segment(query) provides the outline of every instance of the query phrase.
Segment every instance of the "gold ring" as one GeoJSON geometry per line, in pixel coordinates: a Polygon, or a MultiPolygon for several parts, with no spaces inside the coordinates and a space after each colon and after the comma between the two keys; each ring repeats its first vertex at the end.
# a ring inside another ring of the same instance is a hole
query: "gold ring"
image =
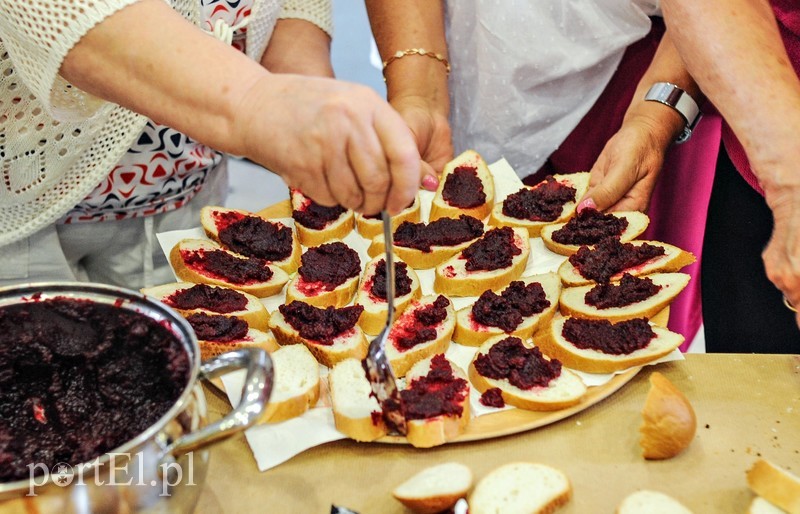
{"type": "Polygon", "coordinates": [[[798,312],[797,310],[787,298],[784,294],[783,298],[783,302],[786,307],[790,310],[796,313],[798,312]]]}

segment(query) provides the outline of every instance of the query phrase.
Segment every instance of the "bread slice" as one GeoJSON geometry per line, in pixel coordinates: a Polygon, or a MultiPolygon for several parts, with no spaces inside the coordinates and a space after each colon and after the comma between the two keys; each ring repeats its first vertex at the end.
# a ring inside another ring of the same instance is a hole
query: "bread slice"
{"type": "Polygon", "coordinates": [[[157,299],[185,316],[197,312],[204,312],[208,314],[218,314],[237,317],[243,319],[252,328],[264,331],[269,329],[269,313],[259,299],[253,295],[225,287],[187,282],[175,282],[141,289],[142,293],[157,299]],[[192,294],[192,291],[199,292],[198,298],[202,299],[206,295],[202,292],[209,288],[212,295],[216,293],[223,295],[239,295],[246,303],[244,309],[232,310],[216,310],[209,305],[190,308],[180,308],[176,302],[183,295],[192,294]]]}
{"type": "Polygon", "coordinates": [[[747,472],[747,481],[750,488],[754,493],[764,498],[774,505],[786,511],[790,514],[800,514],[800,477],[788,471],[765,459],[758,459],[747,472]]]}
{"type": "Polygon", "coordinates": [[[550,305],[539,313],[524,317],[521,323],[511,333],[506,333],[499,327],[484,325],[475,320],[473,316],[473,310],[474,304],[460,309],[456,314],[456,325],[453,335],[453,341],[466,346],[479,346],[489,339],[504,334],[511,335],[524,339],[528,339],[542,326],[546,325],[552,317],[558,305],[561,288],[561,281],[556,273],[547,273],[519,279],[526,285],[536,282],[540,284],[550,305]]]}
{"type": "MultiPolygon", "coordinates": [[[[518,279],[525,270],[530,252],[530,245],[527,233],[523,228],[513,228],[513,244],[520,249],[521,253],[513,257],[510,266],[499,269],[487,271],[483,270],[473,271],[466,271],[467,260],[464,256],[465,250],[436,267],[435,272],[434,291],[451,296],[476,296],[489,289],[496,290],[504,287],[514,280],[518,279]]],[[[484,236],[472,245],[479,244],[487,237],[491,237],[492,231],[487,231],[484,236]]]]}
{"type": "Polygon", "coordinates": [[[455,325],[455,313],[452,303],[446,297],[445,317],[431,328],[435,328],[436,334],[435,338],[406,349],[401,348],[397,343],[398,338],[412,336],[424,326],[417,320],[416,313],[434,304],[440,296],[432,295],[411,302],[409,306],[396,320],[388,336],[385,352],[396,377],[403,377],[416,362],[446,351],[449,346],[455,325]]]}
{"type": "Polygon", "coordinates": [[[657,491],[645,490],[640,490],[629,495],[620,503],[616,510],[616,514],[692,514],[692,511],[675,499],[668,495],[657,491]]]}
{"type": "MultiPolygon", "coordinates": [[[[500,226],[521,227],[527,229],[530,237],[538,237],[545,226],[560,223],[564,223],[574,215],[577,205],[577,201],[585,194],[588,189],[589,181],[589,172],[581,172],[579,173],[559,175],[553,175],[553,178],[562,184],[575,188],[576,192],[574,199],[565,203],[562,208],[560,215],[555,219],[551,221],[536,221],[516,218],[503,214],[503,209],[508,199],[494,205],[492,209],[489,221],[489,225],[494,226],[500,226]]],[[[544,186],[545,180],[531,187],[525,186],[525,189],[534,189],[544,186]]]]}
{"type": "MultiPolygon", "coordinates": [[[[378,264],[385,261],[385,255],[381,255],[374,258],[367,264],[356,294],[355,304],[364,306],[364,310],[358,322],[365,334],[376,335],[386,326],[387,310],[387,304],[386,299],[374,296],[371,291],[378,264]]],[[[418,276],[411,267],[405,265],[405,272],[410,282],[410,291],[402,296],[396,296],[394,301],[395,319],[399,317],[412,300],[421,298],[421,290],[418,276]]],[[[399,274],[400,264],[406,264],[396,258],[395,274],[399,274]]]]}
{"type": "MultiPolygon", "coordinates": [[[[335,220],[329,221],[322,229],[316,229],[307,227],[296,221],[295,227],[299,240],[302,245],[307,247],[318,246],[324,243],[342,239],[354,229],[354,214],[352,210],[345,210],[335,220]]],[[[291,189],[290,194],[290,199],[293,212],[301,211],[310,207],[314,202],[296,189],[291,189]]]]}
{"type": "Polygon", "coordinates": [[[262,298],[268,297],[279,293],[290,278],[283,270],[262,260],[245,257],[226,250],[213,241],[200,239],[184,239],[173,247],[169,256],[170,262],[177,277],[184,281],[229,287],[262,298]],[[241,270],[249,268],[263,269],[269,269],[273,275],[267,280],[252,279],[241,282],[233,282],[221,275],[207,269],[208,256],[214,252],[222,252],[221,256],[233,267],[241,270]]]}
{"type": "Polygon", "coordinates": [[[231,316],[216,315],[203,312],[187,314],[186,318],[196,335],[201,354],[201,359],[205,360],[229,351],[246,348],[258,348],[268,352],[272,352],[277,349],[276,341],[270,333],[250,328],[244,320],[231,316]]]}
{"type": "Polygon", "coordinates": [[[372,391],[361,362],[357,359],[350,358],[341,361],[334,366],[328,376],[328,384],[336,429],[352,439],[364,442],[373,441],[388,434],[388,430],[384,422],[380,406],[372,391]]]}
{"type": "MultiPolygon", "coordinates": [[[[559,410],[579,403],[587,392],[587,387],[579,376],[567,369],[562,367],[558,376],[543,386],[535,386],[528,389],[521,388],[513,384],[506,378],[491,378],[481,375],[475,364],[479,356],[487,355],[494,346],[510,339],[510,336],[502,335],[488,340],[481,346],[471,362],[468,371],[471,384],[479,391],[483,393],[492,388],[499,388],[505,404],[512,405],[522,409],[537,411],[548,411],[559,410]]],[[[525,345],[520,338],[511,338],[512,342],[519,342],[535,356],[535,349],[530,345],[525,345]]],[[[542,356],[543,361],[550,360],[542,356]]]]}
{"type": "Polygon", "coordinates": [[[444,217],[456,218],[462,214],[466,214],[482,220],[488,216],[494,203],[494,182],[490,171],[482,156],[473,150],[467,150],[445,165],[438,188],[433,198],[429,217],[431,221],[444,217]],[[444,189],[453,187],[453,183],[448,184],[448,180],[456,181],[456,170],[464,170],[462,169],[474,170],[476,177],[480,182],[485,198],[483,202],[473,207],[460,207],[452,204],[444,198],[444,189]]]}
{"type": "Polygon", "coordinates": [[[566,475],[559,470],[543,464],[524,462],[515,462],[498,467],[482,478],[477,484],[469,499],[469,514],[549,514],[568,502],[572,494],[572,487],[566,475]]]}
{"type": "Polygon", "coordinates": [[[270,332],[249,328],[245,337],[224,343],[220,342],[205,340],[197,340],[201,351],[201,359],[204,361],[230,351],[241,349],[256,348],[271,353],[279,348],[274,336],[270,332]]]}
{"type": "MultiPolygon", "coordinates": [[[[374,218],[366,217],[360,213],[355,213],[356,230],[363,238],[371,240],[376,236],[383,233],[383,223],[380,217],[374,218]]],[[[421,202],[418,194],[411,205],[404,209],[396,215],[391,217],[391,227],[393,232],[404,221],[416,223],[420,222],[420,210],[421,202]]]]}
{"type": "MultiPolygon", "coordinates": [[[[652,280],[653,284],[660,287],[659,291],[652,296],[644,300],[620,307],[600,308],[587,304],[585,298],[587,293],[596,287],[607,287],[595,284],[565,288],[561,293],[560,302],[560,310],[562,314],[570,316],[595,319],[607,319],[614,322],[638,318],[651,318],[671,303],[674,299],[686,286],[690,279],[689,275],[682,273],[655,273],[644,277],[652,280]]],[[[615,281],[614,286],[619,284],[615,281]]]]}
{"type": "MultiPolygon", "coordinates": [[[[647,346],[627,354],[608,354],[595,349],[582,349],[565,339],[562,332],[566,322],[574,318],[555,316],[549,330],[544,332],[543,337],[537,338],[536,343],[547,356],[561,361],[563,365],[573,369],[591,373],[610,373],[649,363],[669,354],[683,343],[685,337],[661,327],[651,325],[650,327],[655,334],[647,346]]],[[[588,320],[599,323],[607,320],[588,320]]]]}
{"type": "Polygon", "coordinates": [[[348,304],[353,298],[358,287],[361,270],[361,264],[356,252],[343,243],[335,242],[307,250],[301,257],[302,264],[297,273],[289,282],[285,293],[287,305],[293,301],[302,301],[316,306],[323,307],[331,306],[342,307],[348,304]],[[309,273],[305,270],[314,271],[315,266],[323,265],[341,269],[345,265],[338,261],[348,255],[358,260],[358,267],[354,261],[347,266],[352,265],[352,276],[330,290],[323,282],[308,281],[309,273]],[[323,257],[318,260],[310,260],[310,255],[314,253],[323,257]],[[337,254],[328,249],[337,248],[342,251],[337,254]]]}
{"type": "MultiPolygon", "coordinates": [[[[568,256],[574,254],[583,245],[577,244],[566,244],[557,242],[553,238],[553,234],[567,225],[577,224],[581,215],[580,213],[566,222],[549,225],[543,227],[540,235],[544,244],[547,248],[555,253],[568,256]]],[[[644,213],[637,211],[621,211],[606,213],[606,215],[624,219],[628,222],[627,226],[619,237],[622,242],[627,242],[634,239],[644,232],[649,224],[649,217],[644,213]]]]}
{"type": "Polygon", "coordinates": [[[289,273],[293,273],[300,264],[301,247],[295,231],[280,222],[267,219],[249,211],[213,206],[206,206],[201,209],[201,224],[207,236],[227,249],[245,256],[262,258],[289,273]],[[270,259],[260,247],[265,245],[265,239],[278,237],[274,234],[265,234],[266,224],[270,224],[279,230],[288,230],[291,234],[291,254],[279,260],[270,259]],[[262,224],[254,224],[241,240],[238,246],[232,247],[227,245],[220,238],[220,232],[232,223],[240,221],[250,217],[262,224]]]}
{"type": "Polygon", "coordinates": [[[268,404],[260,421],[270,423],[283,421],[301,415],[317,403],[320,392],[320,381],[319,364],[307,348],[302,345],[292,345],[279,348],[270,354],[274,370],[274,380],[268,404]]]}
{"type": "Polygon", "coordinates": [[[463,464],[455,462],[446,462],[423,469],[399,485],[392,491],[392,495],[406,507],[419,514],[434,514],[452,508],[458,500],[465,497],[472,486],[473,476],[470,468],[463,464]]]}
{"type": "Polygon", "coordinates": [[[659,372],[652,372],[649,379],[651,385],[642,412],[643,422],[640,428],[641,435],[640,444],[645,459],[666,459],[674,457],[686,449],[692,443],[696,430],[696,416],[690,402],[677,387],[659,372]]]}
{"type": "Polygon", "coordinates": [[[763,498],[756,495],[753,499],[748,508],[747,514],[787,514],[784,510],[779,508],[763,498]]]}
{"type": "MultiPolygon", "coordinates": [[[[675,272],[692,263],[696,260],[694,255],[675,246],[665,243],[656,241],[636,240],[625,244],[639,246],[646,243],[664,248],[664,254],[649,260],[639,265],[621,270],[612,276],[611,281],[619,280],[624,272],[635,276],[639,276],[657,272],[675,272]]],[[[568,258],[559,266],[558,273],[565,286],[573,286],[590,284],[595,281],[582,275],[568,258]]],[[[594,247],[591,252],[596,251],[598,247],[594,247]]],[[[575,258],[574,254],[571,258],[575,258]]]]}

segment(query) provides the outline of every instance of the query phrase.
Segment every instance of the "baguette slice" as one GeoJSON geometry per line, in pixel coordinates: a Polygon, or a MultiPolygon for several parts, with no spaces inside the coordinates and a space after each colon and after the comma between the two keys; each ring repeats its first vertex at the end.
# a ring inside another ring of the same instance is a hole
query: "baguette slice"
{"type": "Polygon", "coordinates": [[[413,301],[401,316],[397,317],[388,336],[385,352],[393,372],[398,377],[404,377],[415,363],[436,354],[445,353],[449,346],[455,323],[455,313],[452,303],[445,298],[447,302],[445,318],[434,325],[436,333],[435,338],[406,349],[401,348],[397,342],[398,338],[412,336],[425,326],[416,318],[416,313],[434,304],[439,297],[432,295],[413,301]]]}
{"type": "Polygon", "coordinates": [[[763,498],[759,496],[753,497],[753,499],[748,508],[747,514],[787,514],[784,510],[779,508],[763,498]]]}
{"type": "Polygon", "coordinates": [[[505,464],[495,469],[481,479],[470,496],[469,503],[469,514],[549,514],[568,502],[572,493],[571,485],[566,475],[559,470],[542,464],[523,462],[505,464]]]}
{"type": "Polygon", "coordinates": [[[259,299],[253,295],[222,286],[211,286],[204,284],[196,284],[188,282],[175,282],[141,289],[142,293],[155,298],[177,311],[184,316],[198,312],[204,312],[208,314],[217,314],[241,318],[252,328],[264,331],[269,329],[269,313],[259,299]],[[213,294],[218,293],[222,295],[240,295],[247,302],[244,309],[232,311],[225,309],[219,310],[210,305],[199,306],[192,308],[179,308],[176,303],[181,295],[189,294],[193,291],[203,291],[205,287],[210,288],[213,294]]]}
{"type": "MultiPolygon", "coordinates": [[[[580,213],[567,222],[548,225],[543,227],[540,234],[543,242],[546,247],[555,253],[568,256],[574,254],[583,245],[577,244],[566,244],[557,242],[553,238],[553,234],[567,225],[577,224],[581,215],[580,213]]],[[[637,211],[620,211],[606,214],[627,220],[628,224],[624,230],[618,237],[623,242],[627,242],[633,240],[644,232],[649,224],[649,217],[644,213],[637,211]]]]}
{"type": "Polygon", "coordinates": [[[800,477],[784,469],[765,459],[758,459],[747,472],[747,481],[750,488],[754,493],[762,497],[774,505],[786,511],[790,514],[800,514],[800,477]]]}
{"type": "MultiPolygon", "coordinates": [[[[530,245],[527,233],[523,228],[513,228],[514,235],[513,244],[520,249],[521,253],[513,257],[510,266],[494,270],[467,271],[466,266],[467,261],[463,254],[466,249],[457,255],[437,266],[435,270],[434,291],[451,296],[477,296],[488,289],[495,290],[505,287],[511,282],[518,279],[525,270],[530,252],[530,245]]],[[[493,231],[488,231],[484,236],[472,245],[479,244],[493,231]]]]}
{"type": "Polygon", "coordinates": [[[302,301],[320,307],[325,307],[329,306],[342,307],[348,304],[353,298],[358,287],[360,275],[360,259],[355,252],[344,243],[336,242],[309,249],[301,256],[301,266],[297,274],[290,280],[286,290],[286,304],[296,301],[302,301]],[[313,253],[324,256],[322,261],[312,261],[317,263],[324,262],[326,266],[341,268],[341,263],[335,261],[345,255],[355,256],[359,264],[357,271],[354,266],[352,272],[356,273],[334,288],[330,289],[321,282],[315,282],[307,280],[305,271],[306,267],[313,269],[314,264],[306,257],[313,253]],[[337,247],[345,254],[326,253],[326,249],[337,247]]]}
{"type": "Polygon", "coordinates": [[[278,348],[275,339],[271,333],[258,330],[249,327],[244,320],[231,316],[226,316],[199,312],[190,314],[186,318],[196,335],[201,354],[201,359],[205,360],[229,351],[240,349],[257,348],[262,349],[270,353],[278,348]]]}
{"type": "Polygon", "coordinates": [[[335,425],[337,430],[354,440],[365,442],[373,441],[388,434],[388,430],[384,422],[380,405],[373,394],[360,360],[350,358],[341,361],[333,367],[328,376],[328,382],[335,425]]]}
{"type": "MultiPolygon", "coordinates": [[[[587,392],[587,387],[578,375],[563,367],[559,376],[553,379],[545,386],[535,386],[529,389],[523,389],[513,384],[506,378],[498,379],[486,377],[480,374],[475,365],[476,360],[479,356],[488,354],[493,346],[509,339],[509,336],[501,335],[487,341],[481,346],[470,364],[468,371],[470,380],[473,386],[482,393],[493,388],[499,388],[503,399],[504,403],[523,409],[535,411],[551,411],[563,409],[579,403],[587,392]]],[[[514,338],[532,351],[532,347],[523,343],[521,339],[514,338]]],[[[550,360],[542,357],[546,361],[550,360]]]]}
{"type": "Polygon", "coordinates": [[[320,382],[319,365],[314,357],[304,345],[291,345],[282,347],[272,352],[271,356],[274,368],[274,381],[267,408],[261,419],[262,422],[273,423],[283,421],[301,415],[317,403],[320,392],[320,382]]]}
{"type": "Polygon", "coordinates": [[[217,206],[206,206],[201,209],[201,224],[207,236],[227,249],[245,256],[263,258],[269,263],[282,269],[287,273],[294,273],[300,264],[301,247],[295,231],[280,222],[269,220],[258,215],[244,210],[231,209],[217,206]],[[262,244],[270,238],[276,239],[276,234],[264,232],[269,228],[265,224],[270,224],[279,230],[288,229],[291,233],[291,254],[279,260],[268,259],[253,241],[262,244]],[[220,238],[220,232],[233,223],[246,219],[251,218],[263,222],[250,229],[236,247],[228,247],[220,238]]]}
{"type": "MultiPolygon", "coordinates": [[[[374,296],[371,292],[378,264],[385,260],[385,254],[374,258],[367,264],[356,294],[355,304],[364,306],[364,311],[359,320],[359,324],[364,332],[369,335],[376,335],[383,329],[386,323],[387,311],[387,304],[386,299],[374,296]]],[[[411,301],[421,297],[421,290],[418,276],[411,267],[406,266],[405,270],[411,282],[409,292],[401,296],[395,296],[394,307],[396,317],[400,316],[411,301]]],[[[396,277],[399,272],[398,264],[405,264],[396,259],[395,266],[396,277]]]]}
{"type": "Polygon", "coordinates": [[[409,509],[420,514],[434,514],[452,508],[459,499],[465,497],[472,485],[473,477],[470,468],[463,464],[455,462],[447,462],[423,469],[399,485],[393,490],[392,495],[409,509]]]}
{"type": "Polygon", "coordinates": [[[453,341],[462,345],[471,346],[479,346],[489,339],[503,334],[512,335],[523,339],[528,339],[542,326],[546,325],[552,317],[557,307],[561,290],[560,278],[554,273],[547,273],[519,279],[525,284],[540,283],[550,305],[540,312],[523,318],[522,322],[511,333],[506,333],[499,327],[484,325],[475,320],[472,313],[474,304],[461,309],[456,314],[456,325],[453,335],[453,341]]]}
{"type": "Polygon", "coordinates": [[[690,279],[689,275],[682,273],[655,273],[647,276],[653,283],[662,288],[654,295],[644,300],[620,307],[613,307],[602,309],[586,303],[585,298],[586,294],[595,287],[599,287],[595,284],[566,288],[562,291],[560,299],[560,310],[563,315],[594,319],[605,319],[614,322],[638,318],[651,318],[671,303],[674,299],[686,286],[690,279]]]}
{"type": "Polygon", "coordinates": [[[616,514],[692,514],[692,511],[687,508],[677,500],[668,495],[657,491],[645,490],[640,490],[629,495],[620,503],[616,510],[616,514]]]}
{"type": "MultiPolygon", "coordinates": [[[[383,223],[380,217],[374,218],[366,217],[360,213],[355,213],[356,229],[361,236],[366,239],[372,239],[376,236],[383,233],[383,223]]],[[[418,194],[412,204],[396,215],[391,217],[391,227],[392,231],[396,230],[399,225],[405,221],[416,223],[420,222],[420,210],[421,202],[418,194]]]]}
{"type": "MultiPolygon", "coordinates": [[[[694,255],[675,246],[666,243],[655,241],[636,240],[625,244],[637,246],[645,243],[663,247],[665,251],[664,255],[656,257],[636,266],[622,270],[612,276],[611,281],[619,280],[624,272],[636,276],[640,276],[658,272],[675,272],[692,263],[696,260],[694,255]]],[[[594,281],[582,275],[569,260],[565,260],[559,267],[558,272],[565,286],[574,286],[590,284],[594,281]]]]}
{"type": "MultiPolygon", "coordinates": [[[[521,227],[527,229],[531,238],[538,237],[545,226],[558,223],[564,223],[574,215],[577,205],[577,201],[585,194],[588,189],[589,181],[589,172],[581,172],[572,174],[552,175],[558,182],[576,189],[576,193],[574,199],[565,203],[559,216],[555,219],[551,221],[536,221],[516,218],[503,214],[503,208],[507,200],[496,203],[492,209],[489,221],[489,225],[494,226],[502,226],[521,227]]],[[[531,187],[526,186],[522,189],[534,189],[544,186],[545,180],[531,187]]]]}
{"type": "Polygon", "coordinates": [[[481,220],[485,219],[489,214],[494,203],[494,182],[490,171],[482,156],[473,150],[467,150],[445,165],[438,188],[433,198],[429,217],[431,221],[444,217],[458,218],[463,213],[481,220]],[[475,175],[480,182],[485,198],[484,202],[474,207],[464,208],[450,204],[443,196],[444,187],[453,187],[452,183],[456,180],[456,171],[466,169],[475,170],[475,175]],[[450,179],[451,184],[447,184],[450,179]]]}
{"type": "Polygon", "coordinates": [[[288,274],[278,267],[270,265],[262,260],[245,257],[226,250],[213,241],[200,239],[184,239],[172,248],[169,256],[170,262],[177,277],[183,281],[228,287],[240,291],[251,294],[259,298],[269,297],[280,292],[289,279],[288,274]],[[247,266],[253,266],[271,269],[272,275],[267,281],[250,280],[242,283],[235,283],[220,275],[208,270],[204,267],[208,254],[216,251],[224,253],[234,267],[247,266]],[[200,265],[186,262],[194,256],[200,259],[200,265]]]}
{"type": "MultiPolygon", "coordinates": [[[[580,349],[562,335],[565,322],[572,318],[556,316],[551,324],[550,328],[543,336],[537,340],[537,344],[545,354],[552,358],[560,360],[565,367],[590,373],[610,373],[650,363],[670,353],[681,345],[684,340],[683,336],[658,326],[651,326],[655,336],[646,347],[634,351],[628,354],[608,354],[596,349],[580,349]]],[[[593,320],[598,323],[607,320],[593,320]]]]}
{"type": "Polygon", "coordinates": [[[271,353],[279,348],[274,336],[270,332],[249,328],[246,337],[232,341],[223,343],[215,341],[203,340],[198,341],[201,352],[201,360],[207,360],[224,353],[239,349],[257,348],[265,351],[271,353]]]}
{"type": "MultiPolygon", "coordinates": [[[[304,226],[296,221],[295,227],[300,243],[304,246],[309,247],[318,246],[324,243],[342,239],[354,229],[354,215],[352,210],[345,210],[336,219],[329,222],[321,229],[315,229],[304,226]]],[[[290,194],[290,198],[294,218],[294,211],[301,211],[310,207],[314,202],[296,189],[291,189],[290,194]]]]}

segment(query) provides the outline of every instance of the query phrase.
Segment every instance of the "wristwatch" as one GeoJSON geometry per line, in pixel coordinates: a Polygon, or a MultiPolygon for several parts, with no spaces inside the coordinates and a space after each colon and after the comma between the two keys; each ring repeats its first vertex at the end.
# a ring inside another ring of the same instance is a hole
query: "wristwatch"
{"type": "Polygon", "coordinates": [[[702,114],[695,100],[685,91],[676,85],[668,82],[658,82],[651,87],[645,96],[645,101],[653,101],[661,103],[670,107],[677,111],[684,119],[686,124],[682,132],[675,141],[676,144],[680,144],[688,140],[702,116],[702,114]]]}

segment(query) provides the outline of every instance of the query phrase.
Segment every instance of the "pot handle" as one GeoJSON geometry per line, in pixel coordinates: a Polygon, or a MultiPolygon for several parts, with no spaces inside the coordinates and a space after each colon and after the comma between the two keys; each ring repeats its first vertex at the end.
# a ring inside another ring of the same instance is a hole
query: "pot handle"
{"type": "Polygon", "coordinates": [[[273,386],[274,370],[272,361],[268,353],[261,349],[238,349],[217,356],[201,364],[199,374],[200,380],[208,380],[229,372],[245,368],[247,372],[240,402],[233,410],[220,420],[197,431],[181,437],[168,446],[164,453],[175,457],[195,450],[236,434],[255,424],[264,412],[273,386]]]}

